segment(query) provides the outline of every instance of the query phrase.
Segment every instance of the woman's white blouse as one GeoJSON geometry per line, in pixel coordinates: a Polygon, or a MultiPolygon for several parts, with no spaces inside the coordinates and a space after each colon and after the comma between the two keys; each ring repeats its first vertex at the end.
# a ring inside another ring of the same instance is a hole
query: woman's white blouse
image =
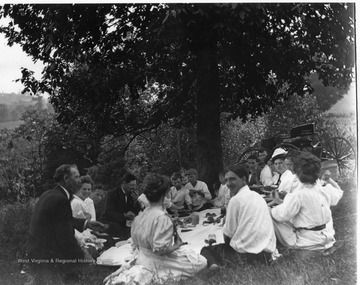
{"type": "Polygon", "coordinates": [[[134,244],[140,247],[155,251],[161,250],[171,245],[173,240],[173,224],[170,217],[165,213],[161,206],[149,206],[135,218],[132,224],[131,231],[131,236],[134,244]]]}
{"type": "Polygon", "coordinates": [[[331,212],[330,208],[331,202],[331,198],[326,193],[321,185],[317,184],[313,185],[306,184],[302,184],[295,192],[287,194],[284,199],[283,203],[271,209],[272,216],[276,221],[281,222],[291,221],[296,228],[301,227],[310,228],[328,223],[331,218],[331,212]]]}

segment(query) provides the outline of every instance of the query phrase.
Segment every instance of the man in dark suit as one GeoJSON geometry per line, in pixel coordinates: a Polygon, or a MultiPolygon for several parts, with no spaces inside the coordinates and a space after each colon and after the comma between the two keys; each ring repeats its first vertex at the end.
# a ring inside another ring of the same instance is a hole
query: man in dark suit
{"type": "Polygon", "coordinates": [[[254,155],[250,155],[247,160],[247,164],[249,169],[249,172],[248,185],[250,189],[261,194],[262,193],[259,186],[260,186],[260,178],[259,171],[258,167],[259,163],[258,157],[254,155]]]}
{"type": "Polygon", "coordinates": [[[106,196],[105,204],[105,208],[103,214],[99,220],[104,223],[110,225],[107,232],[109,235],[119,237],[124,240],[130,238],[130,231],[131,223],[134,218],[138,213],[140,209],[140,206],[137,200],[138,196],[138,192],[136,190],[136,178],[133,174],[127,173],[122,177],[122,181],[121,186],[109,191],[106,196]]]}
{"type": "Polygon", "coordinates": [[[85,256],[74,236],[74,228],[80,231],[89,228],[99,231],[103,231],[106,227],[99,222],[73,218],[70,203],[73,193],[81,187],[79,171],[75,165],[64,164],[57,168],[54,177],[57,186],[53,189],[45,192],[41,195],[35,206],[31,220],[28,241],[26,250],[28,258],[31,264],[31,268],[35,276],[36,284],[45,284],[48,282],[63,282],[66,280],[69,267],[74,267],[74,264],[85,263],[87,257],[91,262],[90,256],[85,256]]]}

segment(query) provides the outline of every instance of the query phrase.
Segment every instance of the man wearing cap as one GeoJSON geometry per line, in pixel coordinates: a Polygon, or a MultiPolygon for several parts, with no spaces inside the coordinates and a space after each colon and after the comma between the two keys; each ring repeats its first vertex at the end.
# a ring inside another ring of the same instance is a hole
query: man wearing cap
{"type": "Polygon", "coordinates": [[[278,185],[278,190],[281,194],[282,191],[285,194],[290,192],[291,186],[294,180],[294,174],[289,170],[287,168],[284,161],[285,158],[287,153],[284,149],[280,148],[276,148],[274,152],[271,159],[274,165],[274,167],[277,173],[278,174],[273,177],[276,179],[273,179],[274,185],[278,185]]]}
{"type": "MultiPolygon", "coordinates": [[[[189,194],[192,199],[192,206],[189,206],[190,210],[196,210],[194,211],[204,210],[205,208],[203,207],[205,203],[210,201],[212,197],[210,192],[206,183],[201,181],[197,180],[198,176],[198,173],[196,169],[190,169],[185,172],[185,174],[188,178],[188,183],[184,186],[189,190],[189,194]]],[[[207,205],[211,205],[209,202],[207,205]]]]}

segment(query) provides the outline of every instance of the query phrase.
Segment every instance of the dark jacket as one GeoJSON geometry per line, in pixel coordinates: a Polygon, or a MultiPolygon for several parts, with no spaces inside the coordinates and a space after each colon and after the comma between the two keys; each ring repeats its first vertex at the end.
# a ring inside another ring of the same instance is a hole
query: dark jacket
{"type": "Polygon", "coordinates": [[[139,204],[137,200],[134,201],[132,197],[129,195],[126,203],[125,195],[120,187],[109,191],[106,196],[104,212],[103,213],[99,220],[104,223],[109,223],[114,222],[124,227],[126,226],[126,220],[124,215],[129,211],[133,212],[134,214],[138,214],[140,208],[139,204]]]}
{"type": "Polygon", "coordinates": [[[83,231],[85,220],[81,219],[76,219],[72,217],[72,212],[69,199],[63,189],[59,185],[53,189],[45,192],[44,192],[39,199],[34,208],[30,224],[29,236],[27,246],[27,254],[29,258],[40,259],[52,259],[56,258],[63,259],[70,259],[83,258],[83,253],[74,236],[74,228],[80,231],[83,231]]]}
{"type": "Polygon", "coordinates": [[[261,183],[260,184],[259,173],[257,172],[253,173],[252,173],[251,177],[248,182],[248,186],[256,185],[260,185],[261,183]]]}

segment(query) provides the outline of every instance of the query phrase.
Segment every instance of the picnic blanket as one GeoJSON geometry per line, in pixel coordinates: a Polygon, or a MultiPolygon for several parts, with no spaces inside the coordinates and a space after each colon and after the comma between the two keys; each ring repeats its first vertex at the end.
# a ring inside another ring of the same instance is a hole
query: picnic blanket
{"type": "MultiPolygon", "coordinates": [[[[223,243],[222,220],[220,223],[212,224],[203,224],[203,222],[207,220],[206,214],[209,213],[214,214],[219,217],[220,213],[220,209],[210,209],[199,212],[199,223],[195,226],[186,226],[183,228],[179,227],[178,230],[179,235],[183,241],[188,243],[187,245],[183,245],[182,247],[191,249],[200,254],[200,252],[203,247],[208,245],[204,240],[208,240],[209,234],[214,234],[216,237],[216,243],[223,243]]],[[[131,239],[117,243],[118,246],[111,247],[100,255],[97,259],[97,264],[101,265],[114,266],[118,266],[122,265],[127,261],[131,259],[133,253],[131,245],[131,239]]]]}

